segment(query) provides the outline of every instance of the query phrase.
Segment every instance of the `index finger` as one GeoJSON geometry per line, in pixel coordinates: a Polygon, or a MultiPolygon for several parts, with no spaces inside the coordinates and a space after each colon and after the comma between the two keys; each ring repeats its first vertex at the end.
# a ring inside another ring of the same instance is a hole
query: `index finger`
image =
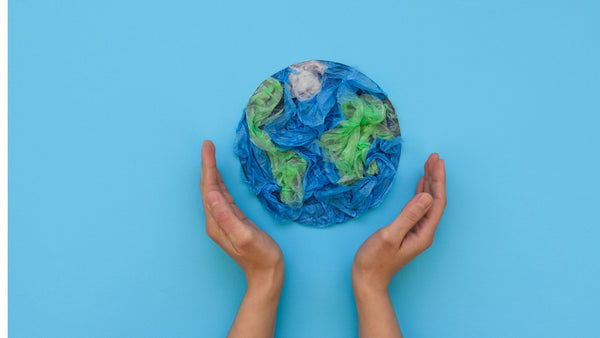
{"type": "Polygon", "coordinates": [[[429,238],[433,238],[446,206],[446,186],[445,163],[443,159],[439,159],[439,160],[432,162],[430,166],[430,170],[431,180],[430,187],[433,200],[431,207],[421,221],[418,231],[429,238]]]}
{"type": "Polygon", "coordinates": [[[216,168],[215,149],[214,144],[209,140],[203,142],[202,153],[201,178],[200,187],[204,197],[209,191],[219,190],[217,167],[216,168]]]}

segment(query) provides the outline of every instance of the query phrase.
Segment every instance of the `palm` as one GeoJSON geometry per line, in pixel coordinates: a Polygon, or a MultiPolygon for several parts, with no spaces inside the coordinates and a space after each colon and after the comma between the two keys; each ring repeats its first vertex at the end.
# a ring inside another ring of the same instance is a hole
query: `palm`
{"type": "Polygon", "coordinates": [[[424,176],[419,179],[415,196],[392,223],[378,230],[366,240],[356,253],[353,268],[353,275],[381,287],[386,286],[390,279],[395,273],[432,244],[435,231],[446,206],[445,175],[444,163],[437,154],[432,154],[425,163],[424,170],[424,176]],[[426,206],[419,207],[419,203],[426,203],[426,206]]]}
{"type": "Polygon", "coordinates": [[[251,220],[245,214],[236,204],[227,188],[217,167],[212,143],[203,149],[203,166],[201,182],[201,187],[206,218],[206,232],[220,247],[239,264],[245,272],[259,270],[265,267],[270,267],[283,261],[283,255],[277,243],[251,220]],[[208,200],[209,194],[222,196],[228,206],[214,215],[209,211],[208,200]]]}

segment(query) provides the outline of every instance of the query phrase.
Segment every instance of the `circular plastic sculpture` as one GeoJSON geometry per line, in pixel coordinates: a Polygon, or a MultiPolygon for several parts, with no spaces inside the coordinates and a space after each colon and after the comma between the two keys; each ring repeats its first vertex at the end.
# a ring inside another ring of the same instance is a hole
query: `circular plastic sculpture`
{"type": "Polygon", "coordinates": [[[322,227],[348,220],[381,203],[391,186],[399,161],[401,149],[400,126],[394,109],[387,96],[376,83],[352,67],[329,61],[306,61],[286,68],[266,79],[250,97],[237,130],[235,152],[239,157],[245,179],[258,198],[272,213],[299,223],[322,227]]]}

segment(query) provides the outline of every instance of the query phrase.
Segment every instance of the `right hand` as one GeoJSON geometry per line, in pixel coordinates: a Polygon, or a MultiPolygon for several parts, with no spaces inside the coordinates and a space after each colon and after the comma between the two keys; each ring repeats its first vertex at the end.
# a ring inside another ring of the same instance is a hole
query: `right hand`
{"type": "Polygon", "coordinates": [[[388,286],[393,275],[432,244],[435,231],[443,213],[446,205],[445,172],[444,160],[439,159],[438,154],[432,154],[425,163],[425,174],[419,181],[416,191],[416,196],[411,199],[392,223],[378,230],[365,241],[356,253],[352,268],[352,281],[359,321],[359,337],[403,337],[401,333],[391,300],[388,293],[388,286]]]}
{"type": "Polygon", "coordinates": [[[388,284],[395,273],[413,259],[432,245],[436,229],[446,206],[445,167],[444,160],[439,158],[439,154],[435,153],[430,155],[424,166],[424,176],[420,179],[416,190],[416,194],[405,206],[401,212],[393,222],[377,231],[365,241],[356,253],[352,269],[353,284],[355,288],[368,288],[379,291],[387,290],[388,284]]]}

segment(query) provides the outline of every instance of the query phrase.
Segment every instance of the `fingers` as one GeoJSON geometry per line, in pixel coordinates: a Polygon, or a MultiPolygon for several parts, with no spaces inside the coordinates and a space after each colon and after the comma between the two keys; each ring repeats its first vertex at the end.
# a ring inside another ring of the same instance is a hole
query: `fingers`
{"type": "Polygon", "coordinates": [[[242,223],[236,215],[232,205],[228,203],[221,192],[216,190],[207,192],[206,199],[209,212],[219,226],[229,238],[233,246],[237,248],[241,245],[248,242],[250,237],[252,237],[254,229],[242,223]]]}
{"type": "Polygon", "coordinates": [[[439,159],[434,163],[432,167],[431,184],[432,193],[434,200],[445,205],[446,201],[446,183],[445,166],[445,162],[443,159],[439,159]]]}
{"type": "Polygon", "coordinates": [[[417,185],[415,194],[418,194],[424,192],[424,186],[425,178],[423,175],[419,180],[417,185]]]}
{"type": "Polygon", "coordinates": [[[431,205],[423,217],[415,226],[410,229],[412,235],[401,245],[408,250],[414,252],[421,252],[428,248],[433,242],[435,232],[442,216],[446,205],[446,187],[445,164],[444,160],[439,158],[438,153],[434,153],[429,156],[424,166],[424,175],[417,186],[417,194],[422,184],[424,193],[430,193],[432,197],[431,205]]]}
{"type": "Polygon", "coordinates": [[[424,191],[429,193],[429,164],[431,156],[431,154],[426,161],[424,165],[424,191]]]}
{"type": "MultiPolygon", "coordinates": [[[[203,194],[203,201],[206,199],[205,196],[207,192],[216,190],[220,192],[227,202],[231,205],[235,215],[241,220],[243,221],[247,219],[247,217],[237,205],[236,206],[232,196],[228,190],[216,165],[215,150],[214,144],[211,141],[207,140],[203,143],[202,154],[202,175],[200,185],[201,190],[203,194]]],[[[207,215],[207,218],[212,219],[211,215],[207,215]]]]}
{"type": "Polygon", "coordinates": [[[234,200],[228,189],[225,184],[218,169],[217,170],[217,179],[220,190],[223,195],[228,203],[230,203],[234,211],[234,212],[239,219],[243,221],[247,219],[247,217],[243,211],[236,205],[234,200]]]}
{"type": "Polygon", "coordinates": [[[433,198],[432,205],[419,225],[417,235],[421,236],[428,240],[432,240],[447,203],[446,198],[446,186],[445,163],[444,159],[439,159],[430,164],[430,187],[433,198]]]}
{"type": "Polygon", "coordinates": [[[216,190],[220,190],[218,183],[218,171],[216,165],[215,152],[215,148],[213,142],[206,140],[208,141],[204,141],[202,149],[202,160],[201,181],[200,186],[203,196],[210,191],[216,190]]]}
{"type": "Polygon", "coordinates": [[[204,142],[202,149],[202,169],[200,186],[202,193],[206,219],[206,231],[207,235],[227,252],[231,253],[234,252],[240,254],[240,248],[250,242],[248,234],[251,234],[255,230],[243,223],[247,218],[245,214],[234,204],[234,201],[225,184],[216,166],[215,147],[213,143],[208,140],[204,142]]]}
{"type": "Polygon", "coordinates": [[[439,155],[436,153],[432,153],[428,158],[424,166],[424,192],[431,193],[431,175],[432,165],[439,159],[439,155]]]}
{"type": "Polygon", "coordinates": [[[217,168],[217,183],[226,200],[230,203],[234,203],[233,197],[232,196],[229,192],[224,182],[220,173],[217,168]]]}
{"type": "Polygon", "coordinates": [[[231,232],[231,230],[235,228],[237,222],[239,222],[238,218],[235,215],[230,205],[224,198],[222,194],[218,191],[211,191],[207,193],[207,197],[206,197],[208,209],[211,215],[215,220],[225,231],[227,233],[231,232]]]}
{"type": "Polygon", "coordinates": [[[432,204],[432,196],[428,193],[419,193],[408,202],[394,221],[387,226],[381,229],[382,238],[385,242],[397,244],[399,246],[407,232],[416,224],[421,220],[430,208],[432,204]]]}
{"type": "Polygon", "coordinates": [[[226,235],[223,229],[220,228],[212,214],[208,211],[207,194],[211,191],[220,191],[220,187],[218,183],[218,179],[220,175],[216,167],[215,148],[213,143],[207,140],[203,142],[202,153],[202,164],[200,188],[202,192],[202,198],[205,210],[206,220],[206,231],[209,237],[221,246],[226,245],[226,235]]]}

